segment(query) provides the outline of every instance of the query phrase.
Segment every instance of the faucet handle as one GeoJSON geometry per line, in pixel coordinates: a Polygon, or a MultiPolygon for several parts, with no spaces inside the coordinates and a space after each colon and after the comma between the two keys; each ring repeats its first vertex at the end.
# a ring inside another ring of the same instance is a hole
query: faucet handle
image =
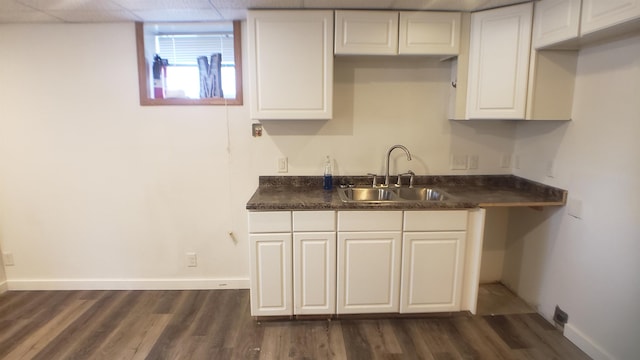
{"type": "Polygon", "coordinates": [[[403,175],[404,176],[410,176],[410,182],[409,187],[412,188],[414,184],[414,180],[415,174],[412,170],[409,170],[405,173],[401,173],[397,175],[397,178],[396,187],[401,187],[402,185],[401,180],[403,175]]]}
{"type": "Polygon", "coordinates": [[[377,185],[377,177],[378,175],[373,173],[369,173],[366,175],[371,176],[372,176],[373,180],[372,183],[372,187],[376,187],[377,185]]]}

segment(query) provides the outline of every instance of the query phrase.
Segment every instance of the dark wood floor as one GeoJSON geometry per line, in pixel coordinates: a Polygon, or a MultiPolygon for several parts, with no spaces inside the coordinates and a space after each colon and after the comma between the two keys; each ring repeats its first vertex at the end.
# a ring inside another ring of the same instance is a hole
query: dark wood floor
{"type": "Polygon", "coordinates": [[[525,314],[476,316],[457,314],[453,316],[406,319],[286,321],[255,321],[249,314],[249,295],[247,290],[213,290],[209,291],[72,291],[10,292],[0,295],[0,359],[286,359],[579,359],[589,359],[540,316],[532,313],[525,314]]]}

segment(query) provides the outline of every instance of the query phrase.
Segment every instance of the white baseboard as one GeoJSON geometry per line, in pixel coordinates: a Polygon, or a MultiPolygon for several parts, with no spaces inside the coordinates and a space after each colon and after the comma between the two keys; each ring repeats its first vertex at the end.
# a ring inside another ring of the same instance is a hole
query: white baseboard
{"type": "Polygon", "coordinates": [[[9,290],[9,289],[8,285],[6,281],[2,281],[1,283],[0,281],[0,294],[1,294],[9,290]]]}
{"type": "Polygon", "coordinates": [[[188,290],[221,289],[249,289],[249,279],[240,278],[238,279],[39,279],[17,280],[8,280],[5,286],[10,290],[188,290]]]}
{"type": "Polygon", "coordinates": [[[564,327],[563,335],[593,359],[596,360],[611,360],[615,358],[607,352],[598,345],[590,338],[569,323],[566,323],[564,327]]]}

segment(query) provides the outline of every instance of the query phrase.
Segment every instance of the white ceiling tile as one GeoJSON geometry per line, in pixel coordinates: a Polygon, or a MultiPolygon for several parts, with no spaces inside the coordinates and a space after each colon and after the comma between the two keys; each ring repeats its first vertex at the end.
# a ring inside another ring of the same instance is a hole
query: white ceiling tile
{"type": "Polygon", "coordinates": [[[125,8],[131,10],[149,10],[172,9],[182,9],[186,10],[193,9],[211,9],[212,7],[208,0],[110,0],[125,8]]]}
{"type": "Polygon", "coordinates": [[[67,10],[90,11],[117,10],[122,8],[118,5],[108,0],[18,0],[18,2],[33,8],[43,10],[67,10]]]}
{"type": "Polygon", "coordinates": [[[370,0],[366,1],[358,0],[304,0],[304,8],[315,8],[338,9],[390,9],[392,4],[393,0],[370,0]]]}
{"type": "Polygon", "coordinates": [[[169,22],[171,21],[176,22],[185,21],[183,22],[194,21],[217,21],[222,20],[221,15],[215,10],[172,10],[168,11],[164,10],[137,10],[133,12],[145,22],[161,22],[165,21],[169,22]]]}
{"type": "Polygon", "coordinates": [[[138,21],[142,20],[134,14],[126,10],[112,10],[94,11],[50,10],[48,13],[66,22],[117,22],[138,21]]]}
{"type": "Polygon", "coordinates": [[[218,9],[254,9],[287,8],[302,8],[303,4],[303,0],[210,0],[211,4],[218,9]]]}
{"type": "Polygon", "coordinates": [[[218,9],[219,12],[225,20],[242,20],[246,19],[247,15],[247,10],[245,9],[218,9]]]}
{"type": "Polygon", "coordinates": [[[0,0],[0,11],[3,12],[27,11],[32,11],[33,9],[29,7],[17,2],[16,0],[0,0]]]}
{"type": "Polygon", "coordinates": [[[61,20],[57,18],[42,12],[34,10],[32,11],[8,11],[2,10],[0,13],[0,23],[50,23],[61,22],[61,20]]]}

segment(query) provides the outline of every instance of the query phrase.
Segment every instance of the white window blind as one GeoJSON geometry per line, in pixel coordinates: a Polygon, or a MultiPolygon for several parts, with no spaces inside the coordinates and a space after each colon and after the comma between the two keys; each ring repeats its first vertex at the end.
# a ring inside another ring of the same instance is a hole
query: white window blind
{"type": "Polygon", "coordinates": [[[197,66],[197,58],[204,55],[208,58],[214,53],[222,53],[222,65],[234,65],[234,42],[233,35],[229,34],[181,34],[179,35],[156,35],[156,52],[162,59],[167,59],[170,65],[197,66]]]}

